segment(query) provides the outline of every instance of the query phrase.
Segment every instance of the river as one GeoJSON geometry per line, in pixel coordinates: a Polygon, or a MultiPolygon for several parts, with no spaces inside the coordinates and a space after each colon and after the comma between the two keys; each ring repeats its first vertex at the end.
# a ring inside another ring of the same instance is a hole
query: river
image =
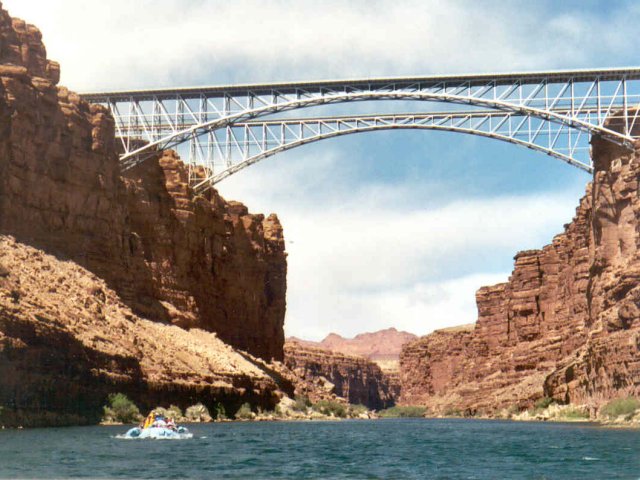
{"type": "Polygon", "coordinates": [[[197,424],[188,426],[195,436],[190,440],[121,440],[113,437],[125,431],[126,427],[81,427],[0,431],[0,478],[200,478],[277,479],[327,478],[336,479],[599,479],[640,479],[640,431],[607,429],[585,424],[531,423],[471,420],[388,419],[373,421],[235,423],[197,424]]]}

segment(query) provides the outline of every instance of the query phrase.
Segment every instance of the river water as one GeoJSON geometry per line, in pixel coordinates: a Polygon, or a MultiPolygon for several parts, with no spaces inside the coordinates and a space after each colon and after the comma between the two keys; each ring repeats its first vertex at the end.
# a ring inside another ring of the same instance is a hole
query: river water
{"type": "Polygon", "coordinates": [[[195,437],[190,440],[121,440],[113,437],[125,431],[127,427],[85,427],[0,431],[0,478],[66,478],[70,477],[113,478],[193,478],[286,479],[322,478],[341,479],[521,479],[640,479],[640,431],[606,429],[588,425],[467,420],[389,419],[374,421],[235,423],[189,425],[195,437]]]}

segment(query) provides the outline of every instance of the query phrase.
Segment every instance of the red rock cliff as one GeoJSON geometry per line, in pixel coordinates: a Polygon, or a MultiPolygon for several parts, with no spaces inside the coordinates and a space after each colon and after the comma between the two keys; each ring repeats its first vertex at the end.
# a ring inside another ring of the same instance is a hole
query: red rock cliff
{"type": "Polygon", "coordinates": [[[320,342],[307,341],[292,337],[290,341],[313,348],[318,348],[350,355],[362,356],[376,363],[386,372],[397,372],[399,356],[403,345],[417,338],[416,335],[393,328],[373,332],[361,333],[351,339],[345,338],[335,333],[331,333],[320,342]]]}
{"type": "Polygon", "coordinates": [[[563,402],[591,404],[596,407],[610,398],[631,393],[640,394],[640,321],[640,200],[638,196],[638,176],[640,172],[640,149],[628,151],[597,138],[592,141],[596,171],[571,223],[543,249],[522,252],[515,256],[515,268],[507,283],[482,288],[477,292],[478,322],[470,328],[436,332],[405,346],[401,356],[402,403],[422,403],[437,411],[452,409],[469,412],[490,412],[513,406],[527,407],[542,396],[552,396],[563,402]]]}
{"type": "Polygon", "coordinates": [[[276,215],[265,216],[249,214],[245,206],[237,202],[227,202],[214,191],[194,198],[188,186],[188,172],[174,152],[168,150],[155,162],[142,164],[126,175],[127,209],[132,232],[129,241],[129,254],[144,257],[143,274],[150,273],[151,282],[136,282],[132,291],[124,291],[125,299],[139,311],[145,312],[159,299],[162,307],[161,312],[148,312],[185,328],[197,327],[216,332],[225,342],[262,357],[281,360],[284,341],[283,325],[285,309],[286,279],[286,260],[282,228],[276,215]]]}
{"type": "Polygon", "coordinates": [[[200,401],[212,410],[220,402],[231,414],[246,401],[266,409],[273,408],[284,391],[291,394],[294,387],[265,362],[244,353],[240,353],[221,341],[215,334],[196,329],[187,330],[137,317],[102,280],[71,261],[62,261],[37,249],[16,242],[12,237],[0,236],[0,426],[41,426],[98,423],[108,393],[123,392],[145,411],[160,405],[177,404],[183,409],[200,401]]]}
{"type": "Polygon", "coordinates": [[[593,207],[589,246],[590,272],[586,295],[588,301],[587,340],[574,354],[562,360],[555,371],[545,380],[545,393],[567,402],[599,404],[613,397],[628,395],[640,395],[640,197],[639,193],[640,163],[640,141],[634,151],[628,151],[597,138],[593,143],[595,170],[591,194],[593,207]]]}
{"type": "Polygon", "coordinates": [[[0,13],[0,233],[13,235],[20,241],[62,257],[72,259],[106,280],[134,311],[151,319],[214,331],[226,342],[264,358],[282,359],[286,280],[286,260],[281,226],[276,216],[250,215],[242,204],[224,201],[215,191],[193,198],[187,185],[185,168],[173,154],[166,153],[122,177],[115,148],[113,119],[105,108],[85,103],[78,95],[58,86],[59,65],[47,59],[40,32],[34,27],[11,17],[3,9],[0,13]]]}
{"type": "Polygon", "coordinates": [[[296,394],[307,395],[313,402],[333,395],[344,398],[350,403],[364,405],[371,409],[381,409],[389,407],[394,404],[393,388],[378,365],[362,357],[347,355],[322,349],[305,346],[297,342],[288,341],[285,345],[285,364],[297,378],[296,394]]]}

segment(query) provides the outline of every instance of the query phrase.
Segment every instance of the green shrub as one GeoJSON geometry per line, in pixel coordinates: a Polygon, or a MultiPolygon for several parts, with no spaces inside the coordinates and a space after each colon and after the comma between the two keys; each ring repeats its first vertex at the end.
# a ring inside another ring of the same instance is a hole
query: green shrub
{"type": "Polygon", "coordinates": [[[103,407],[104,413],[103,421],[127,423],[134,423],[142,419],[142,416],[137,406],[122,393],[117,393],[108,395],[108,405],[103,407]]]}
{"type": "Polygon", "coordinates": [[[448,407],[444,412],[444,416],[449,417],[462,417],[463,413],[460,409],[452,407],[448,407]]]}
{"type": "Polygon", "coordinates": [[[332,416],[339,418],[345,418],[347,415],[347,407],[342,403],[336,401],[328,400],[321,400],[314,405],[313,404],[313,409],[323,414],[323,415],[332,416]]]}
{"type": "Polygon", "coordinates": [[[295,402],[293,406],[291,408],[296,411],[305,412],[306,412],[308,408],[312,406],[312,403],[309,398],[310,397],[297,395],[295,397],[295,402]]]}
{"type": "Polygon", "coordinates": [[[379,416],[383,418],[414,418],[423,417],[426,412],[426,408],[421,406],[395,406],[390,408],[379,411],[379,416]]]}
{"type": "Polygon", "coordinates": [[[629,417],[633,415],[636,410],[640,408],[640,401],[634,397],[629,397],[625,398],[621,398],[613,400],[606,404],[600,411],[600,415],[612,419],[622,416],[629,417]]]}
{"type": "Polygon", "coordinates": [[[251,405],[248,403],[244,403],[236,413],[235,416],[236,419],[250,419],[254,418],[254,413],[252,412],[251,405]]]}
{"type": "Polygon", "coordinates": [[[191,406],[186,409],[184,415],[186,421],[191,422],[208,422],[212,420],[210,413],[207,407],[201,403],[196,404],[191,406]]]}
{"type": "Polygon", "coordinates": [[[183,421],[184,417],[182,410],[178,406],[174,405],[170,405],[168,412],[173,419],[183,421]]]}
{"type": "Polygon", "coordinates": [[[537,400],[534,405],[535,410],[543,410],[547,408],[551,405],[556,403],[555,399],[551,397],[544,397],[537,400]]]}
{"type": "Polygon", "coordinates": [[[567,419],[589,419],[589,413],[583,409],[573,407],[569,407],[559,412],[559,417],[567,419]]]}
{"type": "Polygon", "coordinates": [[[224,420],[228,418],[225,407],[224,406],[221,402],[216,402],[214,406],[214,418],[218,420],[224,420]]]}
{"type": "Polygon", "coordinates": [[[361,404],[350,404],[348,410],[348,415],[352,417],[356,417],[360,415],[368,412],[369,410],[367,407],[361,404]]]}
{"type": "Polygon", "coordinates": [[[512,404],[506,408],[501,411],[501,417],[504,418],[510,419],[516,415],[520,414],[520,408],[517,404],[512,404]]]}
{"type": "Polygon", "coordinates": [[[515,404],[514,405],[510,405],[508,409],[507,410],[509,413],[516,414],[520,413],[521,409],[521,408],[519,405],[515,404]]]}

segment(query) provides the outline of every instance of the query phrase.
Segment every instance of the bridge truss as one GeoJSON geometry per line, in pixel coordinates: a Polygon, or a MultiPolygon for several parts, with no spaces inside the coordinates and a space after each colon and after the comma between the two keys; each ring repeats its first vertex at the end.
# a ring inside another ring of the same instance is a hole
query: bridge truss
{"type": "Polygon", "coordinates": [[[143,161],[156,151],[188,144],[189,164],[204,166],[209,173],[207,179],[193,178],[195,188],[203,189],[260,160],[283,151],[316,141],[354,133],[380,130],[411,129],[441,130],[473,134],[518,144],[547,154],[587,171],[592,170],[589,148],[590,135],[596,135],[631,149],[640,129],[640,68],[491,75],[474,75],[335,81],[96,93],[83,95],[86,100],[107,105],[115,116],[117,136],[121,139],[123,168],[129,168],[143,161]],[[314,107],[335,106],[351,102],[375,105],[391,100],[402,107],[419,105],[419,111],[406,113],[343,115],[313,115],[314,107]],[[308,115],[292,117],[293,112],[308,115]]]}

